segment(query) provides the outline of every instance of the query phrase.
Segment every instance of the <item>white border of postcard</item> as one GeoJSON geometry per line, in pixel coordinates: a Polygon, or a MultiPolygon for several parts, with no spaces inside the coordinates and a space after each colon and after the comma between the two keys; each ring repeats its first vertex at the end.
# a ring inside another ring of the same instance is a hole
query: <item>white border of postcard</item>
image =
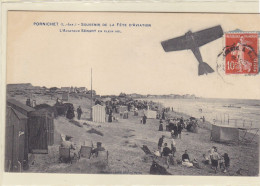
{"type": "Polygon", "coordinates": [[[1,66],[1,103],[1,128],[0,130],[1,144],[0,148],[1,152],[0,166],[1,164],[0,183],[2,185],[233,185],[259,185],[259,177],[225,177],[217,176],[213,177],[187,176],[178,176],[130,175],[101,175],[79,174],[58,174],[28,173],[24,174],[14,173],[3,173],[4,147],[4,137],[5,109],[6,84],[5,86],[6,78],[6,39],[7,11],[12,10],[45,11],[123,11],[160,12],[212,12],[235,13],[259,13],[259,2],[257,1],[213,1],[205,1],[201,2],[197,1],[164,1],[160,2],[156,1],[146,1],[132,2],[128,1],[122,2],[116,1],[82,2],[73,2],[69,1],[65,2],[27,2],[23,3],[19,1],[8,2],[3,0],[2,4],[2,31],[2,37],[1,45],[2,53],[1,57],[2,61],[1,66]]]}

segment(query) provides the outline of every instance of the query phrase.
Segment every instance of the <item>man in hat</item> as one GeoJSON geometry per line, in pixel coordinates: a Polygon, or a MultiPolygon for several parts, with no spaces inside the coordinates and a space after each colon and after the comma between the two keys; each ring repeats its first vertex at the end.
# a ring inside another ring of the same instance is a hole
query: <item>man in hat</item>
{"type": "Polygon", "coordinates": [[[79,120],[80,120],[82,112],[82,110],[80,106],[77,108],[78,121],[79,120]]]}

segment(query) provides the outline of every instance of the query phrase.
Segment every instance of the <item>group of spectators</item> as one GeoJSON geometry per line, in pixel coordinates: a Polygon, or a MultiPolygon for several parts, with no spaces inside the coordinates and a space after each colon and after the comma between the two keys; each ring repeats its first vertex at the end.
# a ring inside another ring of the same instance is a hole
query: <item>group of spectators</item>
{"type": "MultiPolygon", "coordinates": [[[[166,131],[170,131],[171,133],[172,138],[180,138],[181,140],[181,135],[182,131],[185,127],[185,124],[183,118],[181,117],[182,118],[173,119],[169,119],[167,120],[168,124],[167,126],[166,124],[166,129],[165,129],[166,131]]],[[[163,131],[164,129],[163,124],[163,119],[160,119],[159,131],[163,131]]]]}
{"type": "MultiPolygon", "coordinates": [[[[175,154],[177,150],[176,149],[176,143],[173,137],[170,140],[170,147],[168,147],[168,143],[163,141],[165,141],[165,137],[166,136],[162,135],[158,142],[158,147],[159,155],[164,158],[167,165],[167,168],[169,168],[170,164],[175,164],[174,162],[175,154]]],[[[189,167],[191,167],[193,166],[193,162],[191,162],[189,156],[187,152],[187,150],[185,150],[184,154],[182,156],[182,165],[189,167]]],[[[196,162],[194,161],[194,163],[198,163],[196,162]]]]}
{"type": "Polygon", "coordinates": [[[207,153],[208,154],[203,154],[203,159],[204,157],[203,163],[207,165],[211,164],[212,168],[216,172],[218,168],[218,167],[224,171],[222,172],[227,172],[227,171],[230,166],[230,159],[227,153],[225,153],[222,155],[219,154],[218,151],[217,147],[213,146],[207,153]]]}
{"type": "MultiPolygon", "coordinates": [[[[207,154],[203,154],[203,159],[202,163],[206,165],[210,165],[211,163],[211,167],[215,172],[216,174],[218,167],[225,173],[228,169],[230,165],[230,159],[227,153],[225,153],[221,156],[218,152],[217,149],[218,148],[213,146],[208,152],[207,154]]],[[[171,164],[175,165],[174,160],[175,154],[177,150],[176,149],[176,143],[173,136],[170,140],[171,141],[167,143],[163,134],[162,136],[158,142],[158,152],[157,156],[160,156],[164,158],[168,169],[170,165],[171,164]]],[[[181,162],[178,162],[184,166],[189,167],[195,167],[200,168],[199,164],[196,158],[193,159],[195,160],[191,160],[187,150],[186,149],[181,158],[181,162]]]]}
{"type": "MultiPolygon", "coordinates": [[[[168,168],[171,163],[173,164],[176,151],[176,143],[174,139],[181,139],[181,135],[182,131],[184,128],[191,132],[197,132],[198,122],[197,118],[191,117],[188,119],[184,120],[183,117],[177,118],[170,118],[172,119],[163,118],[164,114],[170,111],[170,108],[165,109],[163,110],[161,115],[157,114],[157,120],[158,118],[160,122],[159,127],[159,131],[163,131],[164,130],[164,126],[163,124],[165,120],[167,124],[165,130],[171,132],[171,136],[170,141],[166,142],[165,141],[165,137],[164,135],[159,139],[158,144],[158,155],[159,155],[164,158],[168,168]]],[[[218,152],[216,147],[211,147],[213,148],[209,150],[207,154],[203,154],[203,159],[202,163],[209,165],[211,164],[211,168],[215,170],[215,174],[217,171],[218,166],[223,172],[227,172],[228,169],[230,165],[230,161],[229,157],[227,153],[225,153],[221,156],[218,152]]],[[[187,150],[185,150],[185,151],[181,157],[181,162],[178,163],[180,163],[184,166],[189,167],[195,167],[200,168],[199,164],[196,158],[193,160],[191,160],[187,150]]]]}
{"type": "Polygon", "coordinates": [[[115,100],[107,101],[104,103],[101,101],[96,100],[98,101],[98,104],[104,105],[106,106],[106,110],[108,113],[111,109],[113,113],[119,113],[119,107],[122,106],[126,106],[128,111],[135,110],[133,109],[142,110],[147,110],[148,108],[154,110],[158,110],[158,105],[155,103],[151,101],[137,100],[129,99],[121,100],[113,99],[115,100]]]}

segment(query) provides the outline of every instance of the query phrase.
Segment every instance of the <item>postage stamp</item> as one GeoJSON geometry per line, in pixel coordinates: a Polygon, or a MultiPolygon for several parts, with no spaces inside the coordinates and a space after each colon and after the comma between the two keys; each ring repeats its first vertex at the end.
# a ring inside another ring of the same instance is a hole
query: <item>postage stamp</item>
{"type": "Polygon", "coordinates": [[[249,33],[244,32],[240,33],[226,33],[225,36],[225,73],[228,74],[257,74],[258,72],[258,34],[256,33],[249,33]]]}

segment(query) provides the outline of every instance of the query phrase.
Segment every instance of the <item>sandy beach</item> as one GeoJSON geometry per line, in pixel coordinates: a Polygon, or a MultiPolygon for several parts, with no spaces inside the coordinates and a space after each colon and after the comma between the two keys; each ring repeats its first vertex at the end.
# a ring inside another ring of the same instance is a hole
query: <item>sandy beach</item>
{"type": "MultiPolygon", "coordinates": [[[[171,137],[169,132],[165,130],[166,123],[164,123],[164,131],[158,131],[159,125],[159,120],[155,119],[148,119],[145,125],[140,123],[141,116],[134,116],[133,112],[129,112],[129,119],[120,119],[118,121],[110,123],[95,123],[88,120],[90,113],[90,100],[85,98],[81,99],[71,97],[69,102],[73,103],[76,109],[79,105],[82,107],[83,113],[81,120],[74,119],[84,126],[78,127],[65,118],[60,116],[54,120],[55,129],[54,136],[54,145],[48,147],[48,154],[34,154],[30,156],[31,162],[29,169],[25,172],[64,173],[125,174],[149,174],[152,159],[145,154],[141,147],[146,144],[151,151],[157,150],[158,139],[165,134],[165,142],[169,141],[171,137]],[[58,163],[59,153],[59,146],[61,142],[61,134],[72,136],[72,140],[76,147],[77,152],[85,141],[96,143],[101,142],[103,147],[109,152],[108,160],[108,164],[104,159],[94,158],[87,159],[83,158],[71,164],[58,163]],[[94,129],[102,133],[103,136],[93,133],[88,133],[89,129],[94,129]]],[[[181,155],[187,150],[191,160],[196,158],[200,164],[200,168],[188,168],[181,165],[171,165],[167,171],[173,175],[208,175],[231,176],[257,176],[259,173],[259,137],[257,136],[253,142],[249,144],[232,145],[217,143],[210,140],[210,130],[206,129],[210,123],[206,121],[206,124],[199,124],[199,128],[198,133],[193,133],[183,130],[181,139],[176,139],[176,159],[181,159],[181,155]],[[203,159],[202,155],[208,151],[212,146],[216,146],[220,154],[228,153],[230,158],[231,163],[228,173],[223,173],[218,169],[217,173],[208,165],[201,163],[203,159]],[[241,169],[239,173],[237,171],[241,169]]],[[[49,96],[36,96],[34,98],[38,104],[45,103],[51,105],[55,104],[55,99],[51,100],[49,96]]],[[[189,118],[189,116],[183,113],[169,112],[169,116],[189,118]]],[[[14,98],[23,103],[26,101],[26,96],[18,95],[14,98]]],[[[160,164],[166,168],[167,166],[162,160],[158,160],[160,164]]],[[[114,115],[119,118],[119,114],[114,115]]]]}

